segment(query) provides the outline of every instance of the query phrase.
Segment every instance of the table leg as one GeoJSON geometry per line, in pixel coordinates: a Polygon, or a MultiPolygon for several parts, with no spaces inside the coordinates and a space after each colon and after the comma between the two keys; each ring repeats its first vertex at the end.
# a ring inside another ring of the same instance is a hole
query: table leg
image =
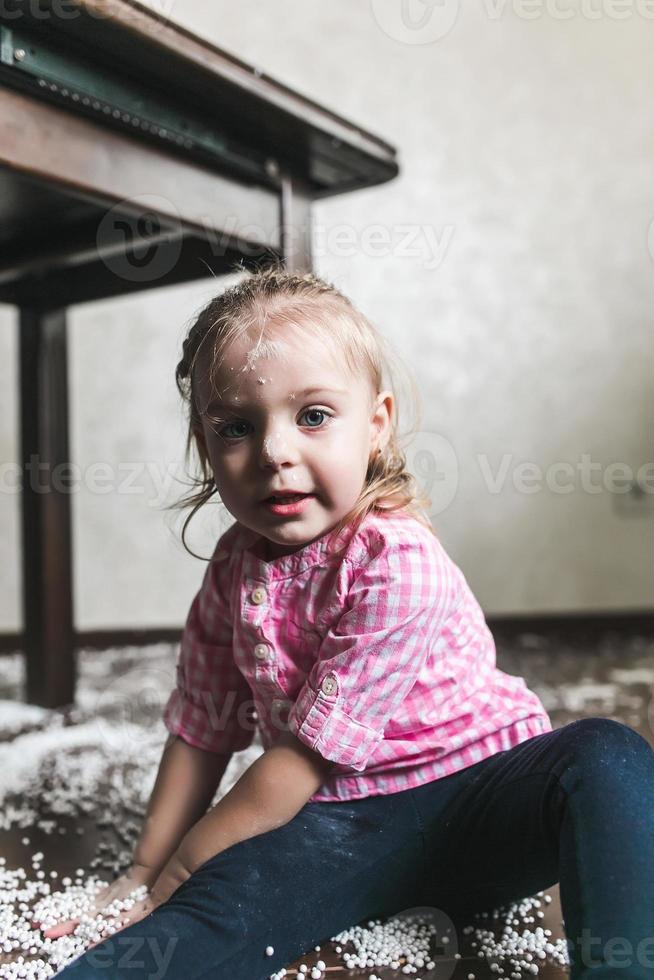
{"type": "Polygon", "coordinates": [[[304,273],[312,270],[312,246],[311,201],[307,190],[300,181],[288,175],[282,175],[280,183],[281,239],[282,257],[286,268],[291,272],[304,273]]]}
{"type": "Polygon", "coordinates": [[[75,681],[72,580],[71,513],[71,480],[68,439],[67,342],[65,310],[46,311],[24,306],[20,311],[20,425],[23,480],[22,495],[22,563],[24,638],[26,665],[26,697],[29,702],[48,707],[60,707],[73,702],[75,681]]]}

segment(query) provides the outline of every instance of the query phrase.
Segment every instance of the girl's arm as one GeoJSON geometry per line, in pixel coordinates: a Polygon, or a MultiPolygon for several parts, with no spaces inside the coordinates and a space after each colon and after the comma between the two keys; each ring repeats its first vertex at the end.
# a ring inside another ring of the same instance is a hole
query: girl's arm
{"type": "Polygon", "coordinates": [[[220,754],[193,747],[180,738],[170,734],[164,748],[154,787],[149,800],[140,835],[134,851],[133,864],[146,869],[152,869],[151,883],[155,880],[188,831],[205,813],[213,798],[231,757],[231,753],[220,754]]]}
{"type": "MultiPolygon", "coordinates": [[[[127,871],[96,896],[92,914],[96,914],[116,899],[124,900],[139,884],[151,889],[186,833],[205,814],[231,758],[231,753],[217,753],[195,748],[171,733],[165,744],[156,779],[147,807],[143,824],[130,867],[127,871]]],[[[74,917],[44,930],[46,938],[55,939],[73,932],[80,920],[74,917]]],[[[41,927],[36,920],[33,925],[41,927]]]]}
{"type": "Polygon", "coordinates": [[[323,783],[334,764],[307,747],[289,732],[283,732],[276,744],[268,749],[252,763],[226,795],[188,831],[155,882],[153,891],[158,903],[166,901],[179,886],[206,861],[232,845],[281,826],[293,818],[323,783]]]}

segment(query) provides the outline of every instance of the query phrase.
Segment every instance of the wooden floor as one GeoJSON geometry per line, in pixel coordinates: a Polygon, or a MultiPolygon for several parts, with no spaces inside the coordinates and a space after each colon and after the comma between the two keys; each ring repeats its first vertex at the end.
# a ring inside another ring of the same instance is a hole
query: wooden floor
{"type": "MultiPolygon", "coordinates": [[[[654,640],[649,636],[612,633],[587,640],[559,635],[555,637],[526,633],[508,640],[496,633],[499,666],[510,673],[522,675],[543,700],[556,728],[579,717],[594,716],[613,717],[630,725],[654,745],[652,733],[654,680],[654,640]]],[[[58,818],[58,833],[49,835],[38,829],[0,831],[0,853],[9,867],[30,867],[31,855],[40,849],[46,854],[48,868],[54,868],[60,877],[73,875],[78,868],[89,869],[103,835],[93,818],[71,821],[64,817],[58,818]],[[30,844],[21,843],[27,834],[30,844]]],[[[490,964],[480,959],[473,945],[474,935],[466,936],[457,926],[457,939],[462,957],[459,961],[444,958],[443,951],[435,950],[437,966],[433,971],[420,970],[415,976],[427,980],[465,980],[472,974],[479,980],[497,977],[490,964]]],[[[384,980],[406,976],[400,970],[346,970],[328,937],[324,937],[319,954],[313,949],[286,968],[292,978],[301,962],[310,968],[321,958],[327,965],[327,977],[369,977],[373,971],[384,980]]],[[[551,941],[565,938],[558,888],[554,887],[547,892],[552,898],[551,904],[544,906],[545,916],[538,924],[552,932],[551,941]]],[[[551,963],[539,964],[539,977],[547,979],[567,977],[566,970],[551,963]]],[[[7,698],[11,685],[3,687],[0,664],[0,697],[7,698]]],[[[468,923],[489,928],[489,918],[468,923]]],[[[494,927],[501,932],[503,921],[497,921],[494,927]]]]}
{"type": "MultiPolygon", "coordinates": [[[[473,946],[474,934],[464,935],[462,928],[457,928],[457,938],[461,959],[457,960],[445,955],[445,947],[434,947],[432,951],[436,955],[435,968],[429,971],[422,969],[411,975],[422,980],[466,980],[472,972],[477,980],[497,980],[498,974],[490,969],[491,961],[481,960],[473,946]]],[[[320,944],[320,953],[314,950],[290,964],[287,968],[288,975],[294,978],[299,966],[304,963],[308,966],[307,976],[318,960],[322,959],[328,969],[326,977],[368,977],[372,971],[383,980],[398,980],[406,975],[399,970],[383,969],[347,970],[344,966],[340,955],[336,953],[334,948],[336,944],[328,941],[320,944]]],[[[565,937],[565,931],[562,925],[558,885],[546,891],[553,899],[539,923],[544,930],[551,929],[550,941],[565,937]]],[[[568,970],[553,963],[545,963],[539,970],[538,976],[543,980],[560,980],[569,976],[568,970]]],[[[504,922],[493,924],[495,934],[500,936],[504,922]]],[[[489,919],[479,919],[485,929],[490,929],[489,919]]],[[[510,977],[510,971],[505,971],[505,975],[510,977]]]]}

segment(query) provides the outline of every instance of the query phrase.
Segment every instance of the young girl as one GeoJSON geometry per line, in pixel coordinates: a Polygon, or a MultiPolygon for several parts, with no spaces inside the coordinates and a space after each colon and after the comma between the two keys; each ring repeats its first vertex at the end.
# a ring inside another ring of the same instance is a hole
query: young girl
{"type": "MultiPolygon", "coordinates": [[[[590,717],[554,731],[542,704],[521,680],[496,668],[494,641],[466,579],[433,532],[398,443],[396,393],[383,382],[390,367],[381,336],[339,290],[315,277],[268,268],[218,296],[199,314],[184,343],[175,378],[189,405],[189,447],[196,446],[202,473],[189,518],[217,493],[235,521],[219,539],[189,612],[180,648],[176,682],[163,718],[170,733],[131,868],[100,897],[100,906],[145,884],[151,893],[122,917],[127,924],[62,971],[65,978],[263,980],[328,938],[362,920],[428,904],[456,918],[509,903],[559,883],[573,978],[651,978],[654,960],[654,752],[638,733],[616,721],[590,717]],[[232,754],[250,745],[257,727],[265,750],[212,809],[208,809],[232,754]]],[[[74,929],[71,922],[47,931],[52,937],[74,929]]]]}

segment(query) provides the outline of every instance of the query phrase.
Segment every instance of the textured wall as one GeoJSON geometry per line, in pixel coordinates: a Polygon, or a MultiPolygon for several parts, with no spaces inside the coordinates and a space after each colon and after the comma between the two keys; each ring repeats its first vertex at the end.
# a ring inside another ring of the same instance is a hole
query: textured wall
{"type": "MultiPolygon", "coordinates": [[[[240,0],[237,13],[225,0],[152,0],[153,7],[399,146],[403,175],[390,184],[316,205],[316,269],[344,288],[380,326],[414,372],[423,395],[423,423],[408,459],[434,490],[434,523],[488,613],[646,608],[652,605],[653,507],[626,517],[608,466],[620,462],[636,470],[654,458],[652,309],[654,268],[647,237],[654,212],[651,36],[654,28],[645,3],[602,0],[534,4],[481,0],[461,9],[449,0],[430,9],[419,0],[409,0],[410,27],[399,19],[400,3],[382,0],[367,3],[240,0]],[[517,467],[526,462],[541,468],[534,479],[517,467]]],[[[83,469],[98,461],[140,464],[142,492],[115,489],[106,496],[82,487],[75,498],[76,618],[79,628],[181,623],[203,568],[184,553],[174,537],[173,517],[160,509],[162,479],[180,467],[184,433],[172,377],[185,322],[212,289],[211,281],[116,302],[83,306],[70,318],[74,458],[83,469]]],[[[15,538],[16,495],[0,499],[0,536],[3,552],[0,628],[14,629],[18,621],[15,538]]],[[[5,376],[0,436],[4,460],[15,455],[12,397],[14,345],[10,315],[2,313],[0,336],[5,376]]],[[[206,551],[219,520],[216,513],[198,523],[192,542],[206,551]]]]}

